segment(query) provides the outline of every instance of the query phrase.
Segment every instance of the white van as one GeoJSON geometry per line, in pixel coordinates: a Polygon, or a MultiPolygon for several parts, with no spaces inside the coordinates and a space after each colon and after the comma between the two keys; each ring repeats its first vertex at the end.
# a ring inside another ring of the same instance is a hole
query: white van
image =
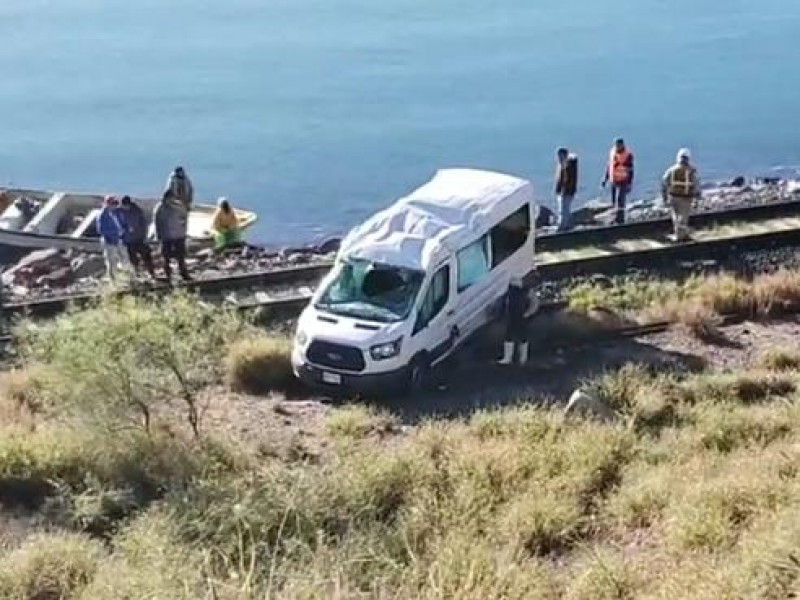
{"type": "Polygon", "coordinates": [[[499,173],[469,169],[440,169],[431,181],[352,230],[342,242],[333,270],[324,278],[299,320],[291,359],[296,376],[309,384],[336,389],[381,393],[401,389],[420,389],[429,369],[452,353],[469,335],[488,322],[497,303],[503,299],[512,277],[526,277],[534,271],[534,208],[532,186],[527,180],[499,173]]]}

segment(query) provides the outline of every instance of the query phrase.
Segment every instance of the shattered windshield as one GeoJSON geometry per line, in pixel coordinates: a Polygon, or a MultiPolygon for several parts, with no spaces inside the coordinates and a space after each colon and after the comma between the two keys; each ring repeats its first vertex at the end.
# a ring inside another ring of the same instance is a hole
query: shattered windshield
{"type": "Polygon", "coordinates": [[[424,277],[424,273],[420,271],[373,263],[361,260],[347,260],[336,265],[333,278],[321,295],[315,307],[335,314],[383,322],[391,322],[404,320],[412,309],[424,277]]]}

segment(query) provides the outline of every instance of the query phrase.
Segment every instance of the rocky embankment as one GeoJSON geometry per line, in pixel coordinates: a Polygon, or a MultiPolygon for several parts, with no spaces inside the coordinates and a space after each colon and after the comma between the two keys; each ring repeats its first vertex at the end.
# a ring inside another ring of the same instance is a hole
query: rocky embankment
{"type": "MultiPolygon", "coordinates": [[[[88,253],[52,250],[40,250],[30,254],[2,273],[3,302],[22,302],[53,297],[74,296],[100,291],[108,282],[105,273],[104,261],[101,255],[88,253]]],[[[337,246],[324,245],[316,247],[269,251],[262,248],[248,246],[218,254],[209,249],[190,253],[186,263],[194,280],[205,280],[242,275],[259,271],[300,266],[333,260],[337,246]]],[[[163,273],[163,259],[156,253],[154,257],[156,271],[159,276],[163,273]]],[[[146,283],[148,278],[141,280],[146,283]]]]}
{"type": "MultiPolygon", "coordinates": [[[[4,271],[2,277],[4,302],[20,302],[97,292],[106,284],[103,259],[100,255],[52,250],[40,250],[32,253],[4,271]]],[[[258,271],[310,264],[332,260],[338,247],[338,240],[332,239],[322,244],[311,247],[289,248],[277,251],[251,246],[216,254],[209,250],[190,252],[187,263],[194,278],[199,280],[246,274],[258,271]]],[[[764,180],[748,182],[738,178],[730,183],[710,187],[705,190],[703,199],[696,208],[697,212],[717,211],[740,207],[777,203],[800,198],[800,181],[764,180]]],[[[700,260],[677,264],[669,275],[678,277],[713,270],[724,269],[739,272],[764,272],[782,265],[800,266],[800,249],[788,248],[752,253],[716,261],[700,260]]],[[[576,227],[586,228],[607,223],[613,210],[607,200],[592,200],[575,213],[576,227]]],[[[628,213],[628,221],[641,221],[669,217],[669,210],[658,198],[648,201],[638,201],[631,204],[628,213]]],[[[588,280],[583,276],[561,281],[544,282],[543,293],[546,300],[559,299],[564,289],[588,280]]],[[[536,226],[545,231],[549,230],[552,211],[542,207],[536,226]]],[[[623,275],[634,278],[648,278],[656,274],[645,269],[633,269],[623,275]]],[[[155,254],[156,270],[161,273],[161,257],[155,254]]],[[[664,277],[663,268],[657,274],[664,277]]]]}
{"type": "MultiPolygon", "coordinates": [[[[704,186],[703,199],[693,208],[696,213],[719,211],[777,203],[800,199],[800,180],[786,180],[775,178],[767,178],[748,181],[740,176],[729,182],[704,186]]],[[[572,214],[576,227],[592,227],[610,222],[614,215],[614,211],[608,197],[591,199],[572,214]]],[[[656,196],[650,199],[643,199],[629,202],[626,218],[628,222],[634,222],[670,218],[671,214],[669,207],[665,206],[660,196],[656,196]]],[[[552,210],[542,207],[537,226],[546,228],[554,222],[555,217],[552,210]]]]}

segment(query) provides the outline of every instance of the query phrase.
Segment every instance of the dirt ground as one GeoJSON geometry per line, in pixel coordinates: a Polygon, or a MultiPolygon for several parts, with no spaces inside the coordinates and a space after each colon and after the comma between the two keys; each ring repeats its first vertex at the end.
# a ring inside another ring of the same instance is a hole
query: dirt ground
{"type": "MultiPolygon", "coordinates": [[[[502,367],[493,363],[494,349],[471,349],[462,353],[437,375],[438,385],[429,393],[411,398],[388,400],[372,403],[398,415],[404,425],[412,425],[431,417],[456,418],[465,416],[476,410],[500,407],[534,401],[549,404],[565,403],[572,391],[583,382],[606,370],[617,368],[629,362],[642,363],[673,371],[730,371],[749,368],[762,353],[775,348],[800,349],[800,318],[780,322],[764,323],[747,322],[723,328],[721,337],[712,343],[699,340],[687,332],[677,329],[664,333],[629,339],[621,339],[569,348],[532,348],[530,363],[525,366],[502,367]]],[[[328,442],[323,434],[326,415],[343,401],[319,396],[297,399],[242,396],[219,389],[208,391],[202,429],[258,448],[263,453],[312,458],[324,452],[328,442]]]]}

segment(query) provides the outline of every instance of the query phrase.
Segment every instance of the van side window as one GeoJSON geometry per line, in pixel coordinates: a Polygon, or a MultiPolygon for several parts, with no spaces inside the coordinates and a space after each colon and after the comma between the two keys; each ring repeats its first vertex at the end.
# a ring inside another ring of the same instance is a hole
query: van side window
{"type": "Polygon", "coordinates": [[[491,229],[490,233],[492,253],[492,268],[497,266],[511,256],[525,244],[530,233],[531,225],[529,205],[525,205],[491,229]]]}
{"type": "Polygon", "coordinates": [[[487,238],[487,237],[485,236],[460,250],[457,254],[458,281],[457,288],[460,293],[478,281],[490,271],[487,238]]]}
{"type": "Polygon", "coordinates": [[[417,320],[415,324],[413,334],[415,334],[426,326],[440,313],[447,303],[450,291],[450,269],[449,265],[445,265],[435,273],[419,309],[417,320]]]}

